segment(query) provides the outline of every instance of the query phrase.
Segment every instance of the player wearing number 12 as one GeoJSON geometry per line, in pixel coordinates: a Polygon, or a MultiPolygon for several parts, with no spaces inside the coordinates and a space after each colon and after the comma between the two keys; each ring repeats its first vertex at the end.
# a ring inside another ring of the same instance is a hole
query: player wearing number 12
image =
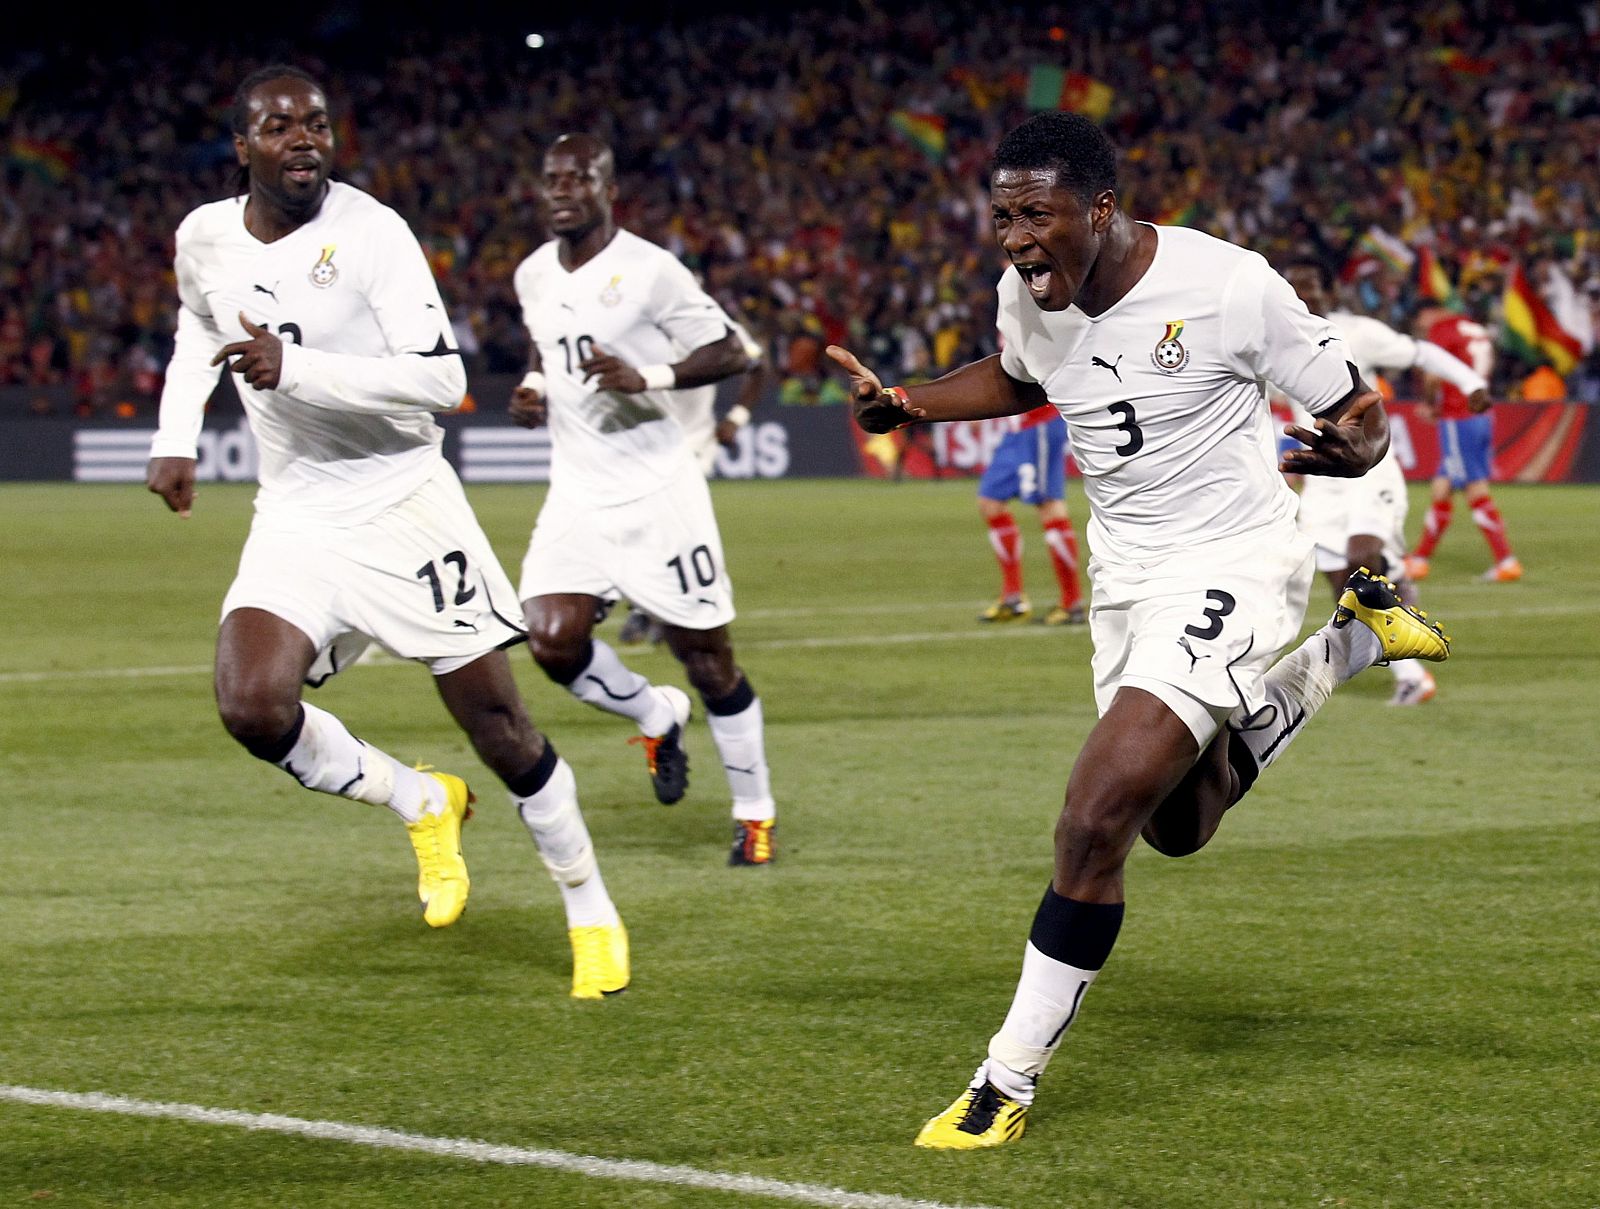
{"type": "MultiPolygon", "coordinates": [[[[1304,474],[1361,475],[1379,461],[1389,441],[1381,402],[1353,373],[1336,329],[1313,315],[1259,255],[1192,230],[1135,223],[1117,206],[1115,154],[1103,131],[1079,115],[1052,113],[1034,117],[1001,140],[991,174],[992,217],[999,244],[1011,262],[998,287],[1002,351],[924,386],[887,388],[847,350],[828,350],[852,375],[857,419],[871,432],[924,420],[986,419],[1053,403],[1066,419],[1090,504],[1092,670],[1099,718],[1073,766],[1057,827],[1053,878],[1035,915],[1012,1005],[967,1090],[921,1129],[917,1145],[955,1150],[999,1145],[1021,1136],[1037,1083],[1111,951],[1123,920],[1123,867],[1138,836],[1171,857],[1198,851],[1265,768],[1280,757],[1337,685],[1381,658],[1446,656],[1444,635],[1398,601],[1387,582],[1361,571],[1352,577],[1330,622],[1284,659],[1276,656],[1298,633],[1313,572],[1311,541],[1295,528],[1296,500],[1274,466],[1275,443],[1263,382],[1273,382],[1318,417],[1316,431],[1293,430],[1310,448],[1285,455],[1285,468],[1304,474]]],[[[952,926],[973,926],[965,909],[952,926]]]]}
{"type": "Polygon", "coordinates": [[[420,247],[401,216],[359,190],[328,180],[335,147],[323,88],[300,69],[275,64],[242,82],[233,114],[234,142],[248,194],[199,207],[180,224],[175,245],[180,318],[147,485],[183,517],[194,505],[196,437],[223,362],[250,388],[240,391],[261,454],[254,522],[222,611],[215,669],[217,703],[226,729],[252,754],[281,768],[309,789],[388,807],[406,823],[419,865],[418,891],[429,926],[447,927],[462,914],[470,887],[460,839],[471,796],[461,778],[415,769],[355,737],[333,714],[300,700],[302,683],[318,684],[351,661],[370,640],[431,667],[440,695],[484,762],[501,778],[566,901],[574,956],[573,996],[597,999],[628,984],[627,938],[605,889],[579,808],[572,771],[527,717],[504,648],[524,640],[512,589],[440,449],[443,435],[430,414],[458,406],[467,384],[443,304],[420,247]]]}
{"type": "Polygon", "coordinates": [[[587,135],[565,135],[552,145],[543,161],[543,184],[553,239],[536,249],[517,269],[513,281],[532,340],[529,372],[511,400],[512,417],[528,427],[548,422],[552,442],[551,486],[530,540],[519,583],[533,656],[548,676],[588,704],[636,722],[656,797],[668,805],[681,799],[687,786],[687,754],[682,740],[691,709],[688,696],[674,686],[657,686],[625,666],[610,646],[592,636],[605,602],[622,596],[662,623],[665,641],[701,697],[732,793],[732,865],[765,865],[772,860],[775,811],[765,753],[762,703],[736,662],[726,628],[734,615],[731,588],[707,485],[669,393],[704,386],[750,369],[750,357],[720,308],[669,252],[618,227],[612,214],[617,188],[611,148],[587,135]]]}

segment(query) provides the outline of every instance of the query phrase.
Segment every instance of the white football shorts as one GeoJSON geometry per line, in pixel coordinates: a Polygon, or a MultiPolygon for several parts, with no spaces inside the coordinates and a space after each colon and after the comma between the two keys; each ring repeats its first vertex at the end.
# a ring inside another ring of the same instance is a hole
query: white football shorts
{"type": "Polygon", "coordinates": [[[709,490],[697,464],[686,458],[677,476],[660,490],[636,500],[603,508],[589,505],[569,494],[551,494],[540,511],[522,567],[518,594],[523,601],[544,595],[578,593],[610,600],[622,597],[664,623],[694,630],[710,630],[734,619],[733,597],[709,490]]]}
{"type": "Polygon", "coordinates": [[[319,653],[306,682],[316,685],[355,660],[372,640],[396,656],[426,663],[436,676],[454,671],[493,651],[526,638],[516,595],[468,503],[455,472],[442,458],[434,475],[409,497],[367,523],[349,527],[318,527],[302,519],[258,514],[242,552],[239,571],[222,605],[222,617],[239,608],[260,608],[302,629],[319,653]]]}
{"type": "Polygon", "coordinates": [[[1346,568],[1349,537],[1360,534],[1380,538],[1388,565],[1387,575],[1400,575],[1406,549],[1405,532],[1408,505],[1404,475],[1397,461],[1389,456],[1360,478],[1332,478],[1306,475],[1300,497],[1299,526],[1316,544],[1316,567],[1319,572],[1337,572],[1346,568]]]}
{"type": "Polygon", "coordinates": [[[1106,564],[1097,558],[1090,560],[1092,664],[1097,710],[1103,716],[1121,686],[1136,687],[1156,695],[1188,725],[1202,751],[1230,717],[1243,726],[1266,705],[1260,682],[1281,651],[1298,637],[1313,576],[1312,544],[1306,536],[1284,525],[1267,540],[1260,537],[1197,548],[1156,564],[1106,564]]]}

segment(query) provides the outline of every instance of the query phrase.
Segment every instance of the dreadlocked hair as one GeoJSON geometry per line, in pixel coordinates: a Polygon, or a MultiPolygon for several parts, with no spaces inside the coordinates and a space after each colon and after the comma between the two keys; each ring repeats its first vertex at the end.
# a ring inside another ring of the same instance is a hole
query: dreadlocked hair
{"type": "MultiPolygon", "coordinates": [[[[321,82],[304,69],[289,64],[278,63],[266,65],[250,73],[239,83],[229,114],[230,133],[242,137],[248,133],[250,97],[256,88],[271,81],[285,78],[303,81],[325,94],[321,82]]],[[[240,165],[237,170],[236,193],[248,194],[250,181],[248,165],[240,165]]]]}

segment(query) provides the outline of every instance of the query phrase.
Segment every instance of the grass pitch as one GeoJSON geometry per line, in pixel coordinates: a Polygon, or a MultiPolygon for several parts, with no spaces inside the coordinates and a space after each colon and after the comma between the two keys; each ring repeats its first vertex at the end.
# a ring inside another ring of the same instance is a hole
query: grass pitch
{"type": "MultiPolygon", "coordinates": [[[[434,934],[420,922],[406,836],[388,812],[307,793],[234,747],[214,718],[207,671],[216,614],[248,522],[249,491],[206,485],[187,524],[136,488],[2,487],[8,571],[0,588],[0,765],[9,789],[0,859],[1,1083],[269,1112],[963,1203],[1011,1206],[1600,1206],[1600,772],[1600,560],[1595,487],[1501,489],[1498,499],[1529,576],[1512,587],[1473,583],[1488,554],[1465,518],[1448,537],[1423,595],[1457,642],[1434,703],[1388,710],[1386,673],[1347,685],[1201,854],[1178,862],[1135,851],[1123,937],[1047,1079],[1023,1143],[985,1155],[929,1154],[910,1147],[915,1129],[963,1086],[1008,1005],[1030,916],[1048,876],[1051,829],[1070,762],[1092,719],[1086,632],[975,626],[995,577],[968,484],[794,483],[716,485],[740,609],[735,646],[764,700],[780,820],[780,864],[766,871],[726,869],[726,788],[704,725],[691,727],[692,790],[675,809],[654,803],[627,724],[577,705],[514,655],[531,709],[573,766],[604,871],[634,939],[634,988],[603,1005],[568,1000],[569,955],[557,896],[501,792],[449,722],[421,668],[357,666],[315,696],[372,743],[467,774],[483,799],[465,840],[475,888],[462,923],[434,934]]],[[[723,1206],[780,1202],[375,1150],[220,1127],[0,1104],[0,1205],[723,1206]]],[[[470,493],[505,563],[518,564],[537,493],[509,487],[470,493]]],[[[1048,601],[1049,574],[1031,516],[1023,516],[1035,602],[1048,601]]],[[[652,678],[682,680],[667,654],[628,654],[652,678]]]]}

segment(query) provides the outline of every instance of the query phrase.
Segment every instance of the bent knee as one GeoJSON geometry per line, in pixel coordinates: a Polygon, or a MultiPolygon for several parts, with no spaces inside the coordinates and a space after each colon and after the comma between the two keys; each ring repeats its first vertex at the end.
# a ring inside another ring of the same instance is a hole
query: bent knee
{"type": "Polygon", "coordinates": [[[219,717],[230,736],[248,748],[282,738],[295,726],[299,713],[299,697],[260,687],[234,686],[225,689],[219,688],[217,702],[219,717]]]}

